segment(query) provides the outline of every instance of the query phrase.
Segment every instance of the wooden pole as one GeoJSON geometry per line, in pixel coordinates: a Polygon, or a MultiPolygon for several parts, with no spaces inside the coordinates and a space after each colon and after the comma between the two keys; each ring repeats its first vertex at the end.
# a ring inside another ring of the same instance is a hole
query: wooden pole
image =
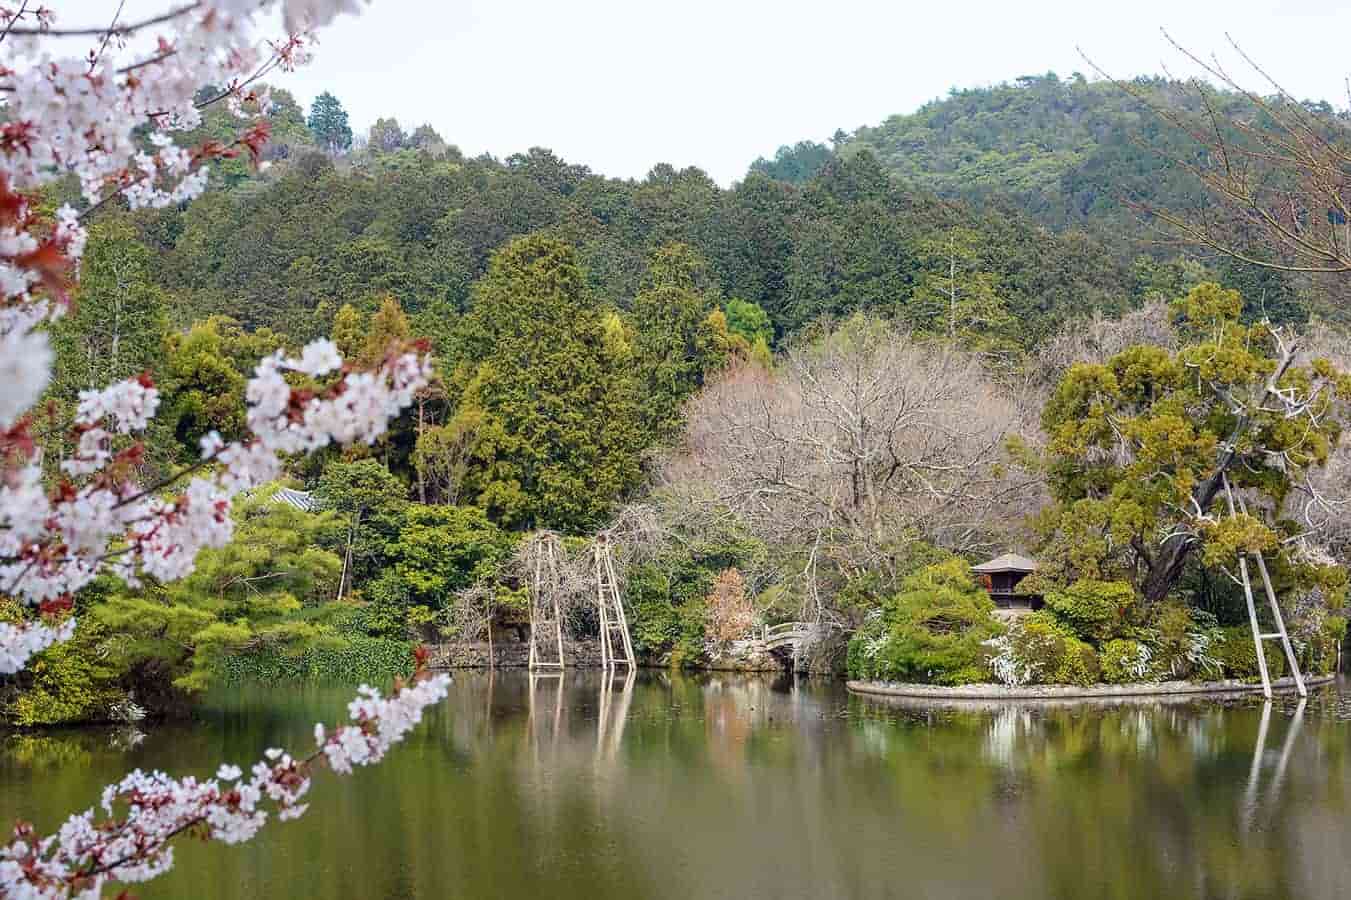
{"type": "MultiPolygon", "coordinates": [[[[1307,691],[1287,630],[1262,554],[1259,550],[1254,556],[1263,582],[1265,592],[1288,664],[1299,695],[1307,698],[1307,691]]],[[[1241,495],[1238,499],[1240,511],[1247,515],[1246,505],[1241,495]]]]}
{"type": "MultiPolygon", "coordinates": [[[[1262,683],[1264,696],[1269,699],[1273,696],[1260,628],[1257,617],[1249,573],[1245,554],[1239,553],[1239,563],[1247,609],[1250,620],[1250,625],[1255,647],[1259,671],[1262,683]]],[[[1222,475],[1222,481],[1231,518],[1237,514],[1232,492],[1226,475],[1222,475]]]]}
{"type": "Polygon", "coordinates": [[[558,570],[557,560],[554,555],[554,543],[551,539],[548,547],[550,566],[552,594],[555,630],[557,639],[558,657],[558,665],[561,670],[565,665],[563,634],[559,593],[559,586],[554,576],[558,570]]]}

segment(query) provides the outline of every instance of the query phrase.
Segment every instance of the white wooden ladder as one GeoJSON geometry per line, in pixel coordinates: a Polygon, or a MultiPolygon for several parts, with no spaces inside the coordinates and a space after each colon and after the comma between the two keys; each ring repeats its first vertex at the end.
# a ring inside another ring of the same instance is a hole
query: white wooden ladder
{"type": "MultiPolygon", "coordinates": [[[[1258,618],[1246,553],[1240,553],[1239,558],[1240,573],[1255,646],[1258,666],[1265,697],[1270,699],[1273,695],[1263,642],[1269,640],[1280,640],[1295,684],[1300,697],[1307,697],[1307,690],[1286,627],[1264,559],[1260,551],[1256,551],[1252,555],[1261,577],[1276,631],[1262,632],[1258,618]]],[[[1230,516],[1236,515],[1235,498],[1226,474],[1222,478],[1230,516]]],[[[1239,494],[1237,509],[1247,516],[1247,510],[1243,497],[1239,494]]]]}

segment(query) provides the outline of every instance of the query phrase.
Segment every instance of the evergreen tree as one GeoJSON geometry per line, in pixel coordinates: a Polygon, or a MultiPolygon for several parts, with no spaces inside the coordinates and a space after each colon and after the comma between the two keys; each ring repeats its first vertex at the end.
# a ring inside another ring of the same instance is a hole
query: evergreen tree
{"type": "Polygon", "coordinates": [[[71,312],[54,323],[51,339],[56,353],[52,386],[53,396],[64,401],[74,401],[80,390],[100,387],[156,368],[161,358],[161,346],[168,329],[165,298],[157,283],[151,250],[137,240],[134,230],[124,222],[112,221],[93,228],[83,261],[80,285],[71,312]]]}
{"type": "Polygon", "coordinates": [[[383,359],[389,351],[391,344],[408,340],[411,333],[409,321],[398,301],[395,297],[387,295],[382,299],[380,307],[371,317],[366,332],[363,350],[361,355],[362,361],[369,364],[383,359]]]}
{"type": "Polygon", "coordinates": [[[761,156],[751,164],[750,171],[764,174],[773,179],[801,184],[807,182],[819,172],[833,157],[832,151],[823,144],[810,141],[801,141],[793,146],[784,145],[780,147],[771,161],[761,156]]]}
{"type": "Polygon", "coordinates": [[[326,91],[316,98],[312,106],[308,120],[308,126],[318,144],[331,153],[337,153],[351,148],[353,135],[348,120],[348,114],[334,95],[326,91]]]}
{"type": "Polygon", "coordinates": [[[486,277],[479,283],[460,329],[461,364],[454,377],[461,396],[455,419],[475,422],[461,493],[506,525],[587,530],[601,523],[613,502],[638,479],[641,441],[632,375],[608,354],[604,322],[590,298],[572,247],[553,238],[533,236],[516,240],[494,256],[486,277]]]}
{"type": "Polygon", "coordinates": [[[1010,338],[1017,324],[1001,297],[1001,287],[998,276],[987,269],[980,255],[980,235],[971,228],[955,227],[920,243],[919,255],[923,266],[912,296],[903,311],[903,317],[920,332],[943,335],[952,340],[961,340],[964,345],[987,350],[1013,343],[1010,338]]]}
{"type": "Polygon", "coordinates": [[[685,400],[702,385],[706,374],[724,363],[728,348],[726,321],[710,296],[697,288],[707,278],[702,260],[685,244],[668,244],[651,256],[647,285],[633,301],[633,316],[637,327],[636,356],[639,382],[644,399],[641,409],[643,428],[652,440],[663,441],[676,437],[682,425],[681,410],[685,400]]]}

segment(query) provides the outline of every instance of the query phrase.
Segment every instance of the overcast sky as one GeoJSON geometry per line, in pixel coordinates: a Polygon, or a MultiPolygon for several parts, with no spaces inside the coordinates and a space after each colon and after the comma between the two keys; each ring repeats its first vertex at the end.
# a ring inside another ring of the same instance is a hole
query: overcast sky
{"type": "MultiPolygon", "coordinates": [[[[1162,26],[1195,50],[1223,51],[1227,31],[1294,93],[1345,105],[1351,0],[1289,0],[1285,2],[1141,0],[1131,4],[1058,0],[934,3],[768,0],[571,0],[377,0],[361,17],[345,17],[325,31],[313,65],[278,81],[306,105],[322,90],[332,91],[349,111],[354,130],[365,130],[378,116],[395,116],[408,131],[425,121],[467,153],[504,156],[539,144],[608,176],[641,177],[657,162],[700,166],[724,185],[741,178],[753,158],[802,139],[826,140],[838,128],[851,130],[915,108],[955,87],[980,86],[1032,73],[1090,71],[1075,49],[1080,46],[1112,75],[1193,71],[1159,34],[1162,26]]],[[[49,0],[67,26],[109,18],[116,2],[49,0]]],[[[166,4],[129,0],[127,13],[166,4]]]]}

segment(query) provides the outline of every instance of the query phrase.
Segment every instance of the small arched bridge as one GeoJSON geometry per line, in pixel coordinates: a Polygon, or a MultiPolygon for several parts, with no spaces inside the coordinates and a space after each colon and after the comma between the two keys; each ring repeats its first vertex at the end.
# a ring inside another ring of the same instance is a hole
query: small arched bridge
{"type": "Polygon", "coordinates": [[[798,656],[802,650],[815,642],[820,641],[830,628],[819,623],[796,621],[770,626],[759,626],[733,645],[738,653],[766,653],[777,659],[788,670],[796,668],[798,656]]]}
{"type": "Polygon", "coordinates": [[[771,652],[795,651],[800,643],[809,636],[812,626],[808,622],[788,622],[773,626],[764,626],[756,636],[765,650],[771,652]]]}

